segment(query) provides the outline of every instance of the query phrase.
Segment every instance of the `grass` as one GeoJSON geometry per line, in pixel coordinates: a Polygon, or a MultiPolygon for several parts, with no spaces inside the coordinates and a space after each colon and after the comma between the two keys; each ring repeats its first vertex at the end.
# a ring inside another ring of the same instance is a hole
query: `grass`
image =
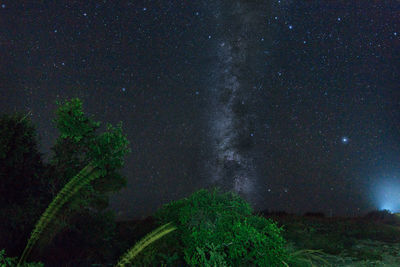
{"type": "Polygon", "coordinates": [[[278,225],[283,226],[285,230],[283,234],[285,239],[292,243],[297,249],[304,250],[321,250],[325,253],[340,258],[353,258],[353,262],[364,262],[364,264],[359,266],[379,266],[376,262],[384,261],[386,256],[399,259],[392,265],[384,265],[387,266],[400,266],[400,221],[389,224],[385,223],[386,219],[376,220],[371,220],[367,218],[310,218],[298,216],[286,216],[282,217],[273,217],[274,220],[278,221],[278,225]]]}

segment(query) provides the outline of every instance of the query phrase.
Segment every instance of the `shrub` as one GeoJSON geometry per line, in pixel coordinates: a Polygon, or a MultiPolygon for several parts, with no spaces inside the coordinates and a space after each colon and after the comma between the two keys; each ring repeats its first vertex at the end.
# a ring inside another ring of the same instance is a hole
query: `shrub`
{"type": "Polygon", "coordinates": [[[177,227],[177,233],[182,242],[184,260],[191,266],[225,266],[223,265],[234,266],[249,264],[256,264],[260,266],[281,266],[287,258],[287,253],[284,248],[285,242],[281,235],[281,229],[271,220],[256,216],[252,216],[252,208],[236,194],[231,192],[220,194],[219,189],[215,188],[212,192],[204,189],[199,190],[190,197],[168,203],[156,212],[154,216],[160,225],[172,220],[177,227]]]}

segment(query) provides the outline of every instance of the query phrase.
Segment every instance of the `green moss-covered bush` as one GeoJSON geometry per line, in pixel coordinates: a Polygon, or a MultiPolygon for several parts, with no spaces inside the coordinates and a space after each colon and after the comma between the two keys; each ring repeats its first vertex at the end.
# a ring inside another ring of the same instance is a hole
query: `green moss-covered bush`
{"type": "Polygon", "coordinates": [[[245,265],[268,266],[284,266],[284,262],[288,259],[288,254],[284,247],[285,241],[281,235],[281,229],[271,220],[252,215],[253,208],[238,195],[231,192],[220,194],[218,187],[210,191],[204,189],[197,191],[191,196],[165,205],[156,212],[154,216],[160,225],[172,221],[178,227],[174,236],[180,239],[175,241],[183,248],[180,254],[188,265],[193,266],[241,266],[245,265]]]}

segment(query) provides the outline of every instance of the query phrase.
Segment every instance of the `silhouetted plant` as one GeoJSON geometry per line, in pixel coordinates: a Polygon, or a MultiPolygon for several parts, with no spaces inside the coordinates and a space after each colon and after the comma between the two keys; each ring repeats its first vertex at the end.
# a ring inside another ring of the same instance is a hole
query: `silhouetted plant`
{"type": "Polygon", "coordinates": [[[11,115],[3,114],[0,117],[0,216],[1,220],[0,227],[0,248],[6,248],[7,252],[14,255],[20,252],[29,234],[29,230],[35,222],[40,216],[47,204],[43,195],[45,190],[44,175],[47,166],[42,159],[42,154],[38,149],[36,128],[32,123],[28,114],[15,113],[11,115]],[[13,239],[13,243],[8,241],[13,239]]]}
{"type": "MultiPolygon", "coordinates": [[[[18,258],[16,257],[5,257],[6,255],[5,250],[3,249],[1,250],[0,251],[0,266],[3,267],[9,267],[16,266],[17,264],[18,258]]],[[[41,263],[32,262],[30,263],[26,263],[21,266],[25,267],[41,267],[45,266],[41,263]]]]}
{"type": "Polygon", "coordinates": [[[388,210],[376,210],[368,213],[364,216],[364,218],[372,221],[378,221],[383,223],[395,225],[396,224],[400,224],[400,218],[395,214],[394,214],[388,210]]]}

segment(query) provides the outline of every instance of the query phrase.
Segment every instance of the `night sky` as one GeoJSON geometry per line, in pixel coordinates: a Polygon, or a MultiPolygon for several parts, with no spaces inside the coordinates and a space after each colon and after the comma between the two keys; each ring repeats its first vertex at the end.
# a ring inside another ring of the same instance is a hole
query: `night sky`
{"type": "Polygon", "coordinates": [[[99,133],[105,131],[105,124],[123,122],[123,130],[131,144],[132,153],[125,158],[125,167],[120,171],[128,180],[127,187],[111,197],[111,208],[117,212],[120,219],[142,218],[155,212],[162,204],[188,196],[199,189],[217,185],[226,190],[233,190],[249,201],[255,210],[285,211],[294,213],[323,212],[327,215],[354,216],[376,209],[400,210],[400,1],[294,1],[290,0],[131,1],[0,1],[0,111],[6,113],[31,111],[31,119],[37,127],[41,151],[47,159],[59,132],[51,121],[55,117],[56,101],[79,97],[82,101],[85,114],[102,123],[99,133]]]}

